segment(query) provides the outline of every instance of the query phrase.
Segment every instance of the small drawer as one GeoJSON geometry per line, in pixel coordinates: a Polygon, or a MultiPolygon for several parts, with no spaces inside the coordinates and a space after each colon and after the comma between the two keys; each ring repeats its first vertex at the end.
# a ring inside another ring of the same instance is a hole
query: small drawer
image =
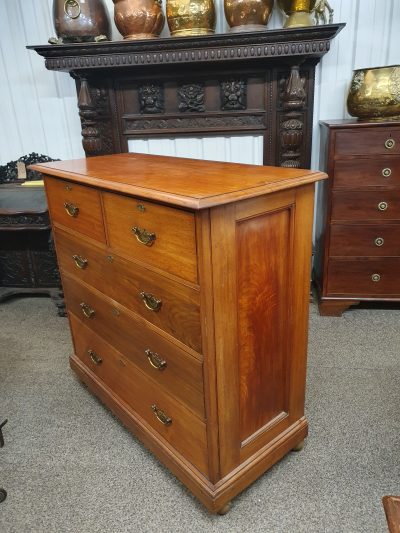
{"type": "Polygon", "coordinates": [[[400,297],[400,258],[370,258],[362,260],[350,260],[330,259],[328,268],[327,296],[340,295],[345,295],[363,297],[386,296],[391,298],[396,297],[400,297]]]}
{"type": "Polygon", "coordinates": [[[55,230],[55,236],[58,260],[62,270],[75,276],[112,298],[187,345],[201,354],[200,301],[199,292],[182,284],[170,280],[132,262],[110,253],[107,249],[94,246],[83,240],[79,240],[60,230],[55,230]]]}
{"type": "Polygon", "coordinates": [[[351,155],[377,155],[400,154],[400,128],[392,127],[394,128],[386,127],[383,128],[376,127],[372,128],[364,128],[350,129],[342,131],[337,131],[335,137],[335,150],[336,156],[351,155]]]}
{"type": "Polygon", "coordinates": [[[339,225],[332,225],[330,231],[330,256],[379,256],[383,257],[394,256],[400,256],[400,224],[372,225],[339,225]]]}
{"type": "Polygon", "coordinates": [[[333,182],[333,188],[345,188],[356,189],[364,187],[393,187],[400,186],[400,157],[392,156],[382,157],[371,159],[365,159],[361,158],[353,159],[337,160],[334,165],[333,182]]]}
{"type": "Polygon", "coordinates": [[[332,208],[331,221],[369,220],[373,221],[400,220],[400,189],[398,190],[387,190],[364,192],[366,191],[334,191],[332,194],[332,208]]]}
{"type": "Polygon", "coordinates": [[[132,258],[173,274],[194,283],[197,283],[197,268],[194,214],[186,211],[111,193],[103,193],[106,221],[110,247],[127,258],[132,258]]]}
{"type": "Polygon", "coordinates": [[[120,398],[126,403],[158,433],[168,441],[179,452],[190,461],[201,471],[207,475],[207,463],[206,424],[159,387],[150,379],[133,365],[129,360],[107,343],[98,335],[84,325],[73,316],[70,316],[76,356],[102,381],[120,398]]]}
{"type": "Polygon", "coordinates": [[[102,296],[64,275],[63,280],[64,293],[68,311],[76,316],[88,327],[96,332],[100,332],[103,339],[113,346],[156,382],[181,401],[200,417],[205,418],[203,387],[202,362],[187,353],[174,343],[170,342],[150,328],[145,321],[138,316],[132,314],[108,298],[102,296]]]}
{"type": "Polygon", "coordinates": [[[77,185],[71,182],[45,177],[45,182],[50,214],[54,223],[60,224],[72,229],[100,242],[105,242],[105,238],[101,204],[101,199],[99,191],[85,186],[77,185]]]}

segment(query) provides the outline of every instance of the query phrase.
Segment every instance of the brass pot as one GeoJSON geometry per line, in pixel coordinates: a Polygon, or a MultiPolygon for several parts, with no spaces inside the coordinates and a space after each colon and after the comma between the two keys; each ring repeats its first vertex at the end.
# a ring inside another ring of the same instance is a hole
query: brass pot
{"type": "Polygon", "coordinates": [[[400,66],[391,66],[354,70],[347,101],[348,111],[350,115],[363,119],[376,119],[400,116],[400,66]]]}
{"type": "Polygon", "coordinates": [[[98,40],[111,40],[111,23],[107,7],[106,6],[104,0],[53,0],[53,18],[55,30],[58,37],[61,42],[86,42],[98,40]]]}
{"type": "Polygon", "coordinates": [[[125,40],[154,38],[159,36],[165,24],[165,18],[162,9],[162,0],[113,0],[114,4],[114,18],[117,28],[125,40]]]}
{"type": "Polygon", "coordinates": [[[230,28],[230,32],[253,31],[266,29],[265,28],[270,19],[272,12],[274,0],[224,0],[224,6],[225,16],[230,28]]]}
{"type": "Polygon", "coordinates": [[[315,20],[312,14],[316,4],[317,0],[278,0],[278,5],[281,11],[288,17],[284,24],[284,28],[291,28],[313,26],[315,25],[315,20]]]}
{"type": "Polygon", "coordinates": [[[215,6],[213,0],[167,0],[166,6],[168,26],[170,30],[171,36],[185,36],[211,34],[215,32],[216,18],[215,6]]]}

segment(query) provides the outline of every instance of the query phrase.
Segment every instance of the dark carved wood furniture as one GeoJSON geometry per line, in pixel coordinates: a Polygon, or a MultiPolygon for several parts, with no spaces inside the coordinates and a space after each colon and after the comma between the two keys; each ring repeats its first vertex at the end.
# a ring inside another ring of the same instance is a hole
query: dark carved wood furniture
{"type": "Polygon", "coordinates": [[[55,252],[51,237],[51,229],[46,199],[43,186],[39,187],[23,187],[14,183],[13,185],[0,185],[0,302],[12,296],[22,294],[49,294],[57,305],[59,315],[64,316],[65,312],[63,303],[61,283],[57,265],[55,252]]]}
{"type": "Polygon", "coordinates": [[[315,27],[196,37],[153,39],[146,41],[97,43],[30,47],[46,59],[46,67],[51,70],[68,72],[76,79],[79,110],[82,126],[83,146],[87,156],[127,152],[129,139],[136,138],[188,136],[192,135],[261,134],[264,140],[263,164],[297,168],[310,168],[315,66],[329,49],[331,41],[345,24],[332,24],[315,27]]]}
{"type": "Polygon", "coordinates": [[[321,168],[329,174],[329,180],[323,183],[318,210],[321,215],[317,230],[317,247],[315,277],[318,288],[320,313],[324,315],[339,316],[345,309],[362,301],[400,301],[400,122],[359,122],[353,120],[322,122],[321,168]]]}
{"type": "Polygon", "coordinates": [[[46,188],[75,350],[69,362],[80,378],[156,455],[211,511],[225,513],[227,503],[286,453],[298,446],[308,432],[304,415],[309,283],[314,182],[325,177],[322,173],[303,170],[241,165],[133,154],[122,154],[34,166],[45,174],[46,188]]]}

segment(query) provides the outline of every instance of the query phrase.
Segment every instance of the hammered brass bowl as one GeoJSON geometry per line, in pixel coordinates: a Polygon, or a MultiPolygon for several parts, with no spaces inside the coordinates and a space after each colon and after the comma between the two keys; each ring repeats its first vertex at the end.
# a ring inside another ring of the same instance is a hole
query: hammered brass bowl
{"type": "Polygon", "coordinates": [[[171,36],[178,36],[203,35],[215,33],[216,15],[214,0],[167,0],[166,7],[168,25],[170,30],[171,36]]]}
{"type": "Polygon", "coordinates": [[[315,20],[313,16],[313,11],[315,7],[317,0],[279,0],[277,1],[279,9],[287,16],[287,18],[284,24],[284,28],[293,28],[313,26],[315,25],[315,20]]]}
{"type": "Polygon", "coordinates": [[[264,30],[271,17],[274,3],[274,0],[224,0],[224,10],[226,19],[230,27],[231,32],[251,31],[264,30]]]}
{"type": "Polygon", "coordinates": [[[400,116],[400,65],[354,70],[347,100],[347,106],[349,114],[360,119],[382,119],[400,116]]]}

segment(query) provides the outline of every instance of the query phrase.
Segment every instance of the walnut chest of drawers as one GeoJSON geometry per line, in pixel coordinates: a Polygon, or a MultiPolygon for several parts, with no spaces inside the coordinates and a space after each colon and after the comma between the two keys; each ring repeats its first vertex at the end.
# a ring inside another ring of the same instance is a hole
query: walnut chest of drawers
{"type": "Polygon", "coordinates": [[[230,500],[306,437],[308,427],[304,415],[309,279],[314,182],[326,176],[319,172],[228,164],[132,154],[123,154],[36,166],[44,175],[74,346],[70,364],[79,377],[166,466],[213,512],[224,512],[230,500]]]}
{"type": "Polygon", "coordinates": [[[321,315],[340,316],[345,309],[364,300],[400,301],[400,122],[360,122],[347,120],[322,123],[321,166],[330,176],[321,187],[318,201],[317,248],[315,275],[319,293],[319,307],[321,315]]]}

